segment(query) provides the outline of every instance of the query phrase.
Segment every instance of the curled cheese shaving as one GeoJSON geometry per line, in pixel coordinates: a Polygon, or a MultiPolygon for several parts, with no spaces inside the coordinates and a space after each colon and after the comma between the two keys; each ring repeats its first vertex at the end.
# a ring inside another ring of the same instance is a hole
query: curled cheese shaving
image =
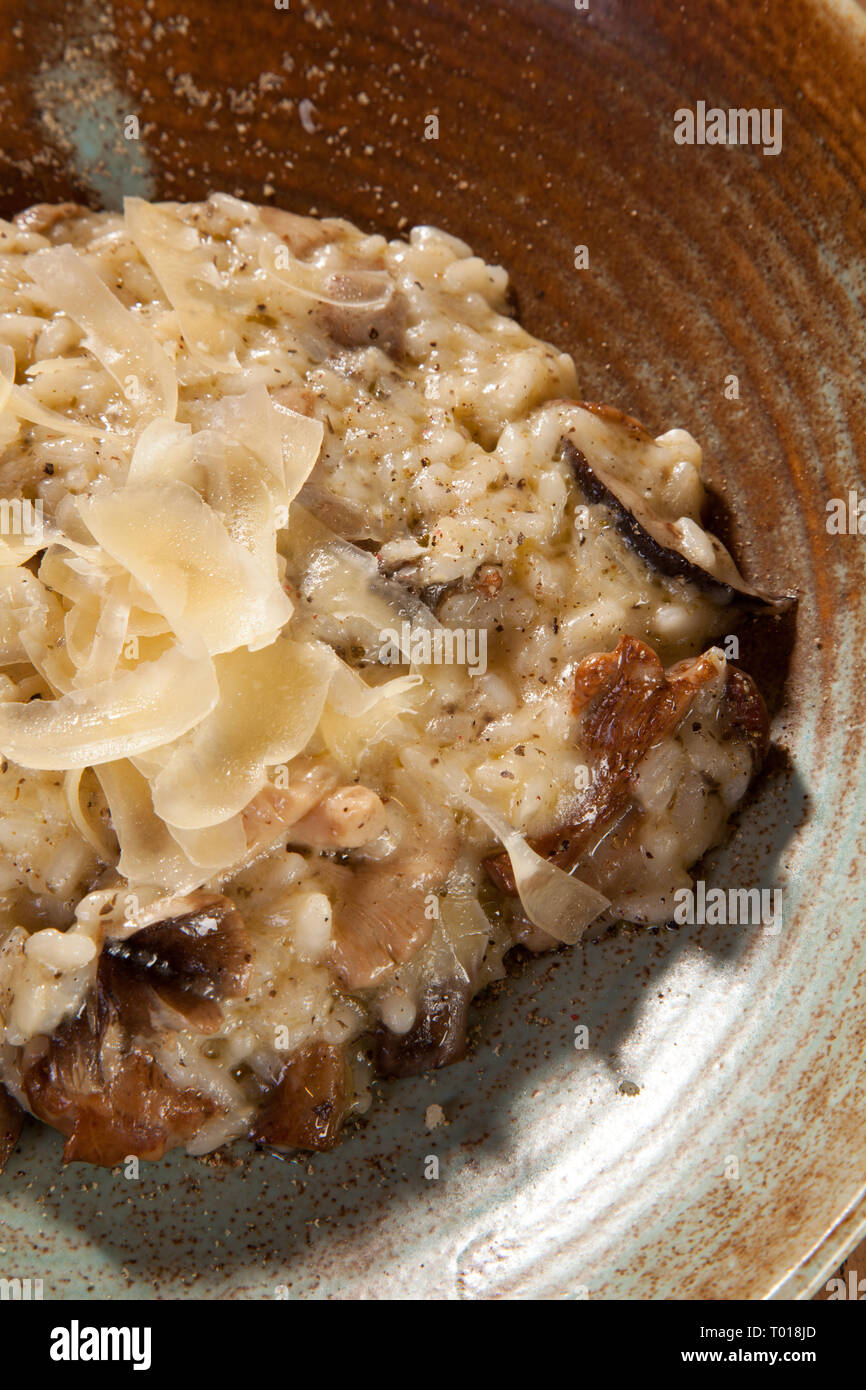
{"type": "Polygon", "coordinates": [[[108,837],[97,829],[88,819],[81,804],[81,782],[86,770],[78,767],[66,773],[64,777],[64,792],[71,819],[82,836],[92,847],[103,862],[110,863],[116,855],[108,837]]]}
{"type": "Polygon", "coordinates": [[[217,703],[219,692],[213,666],[208,656],[174,647],[152,662],[144,662],[114,679],[83,690],[73,690],[53,701],[35,700],[25,703],[4,702],[0,707],[0,746],[5,756],[24,767],[45,770],[65,770],[96,765],[158,747],[182,736],[207,716],[217,703]]]}
{"type": "Polygon", "coordinates": [[[148,264],[178,316],[184,338],[191,352],[205,365],[215,371],[238,371],[237,339],[225,306],[220,307],[221,283],[215,265],[200,241],[196,229],[179,217],[169,205],[157,206],[138,198],[131,197],[124,200],[124,212],[127,227],[140,253],[148,264]]]}
{"type": "Polygon", "coordinates": [[[191,863],[154,811],[151,794],[147,781],[128,759],[120,759],[96,767],[95,773],[103,789],[121,851],[117,868],[133,888],[170,885],[175,891],[182,892],[198,886],[206,879],[208,872],[191,863]]]}
{"type": "Polygon", "coordinates": [[[256,459],[272,491],[277,505],[287,507],[304,485],[318,460],[325,429],[319,420],[301,414],[286,406],[275,404],[264,384],[259,383],[240,394],[223,397],[212,410],[213,427],[243,444],[256,459]]]}
{"type": "Polygon", "coordinates": [[[154,336],[112,293],[85,258],[67,244],[35,253],[26,260],[27,270],[37,287],[53,307],[62,311],[86,332],[85,344],[128,397],[136,401],[142,423],[157,416],[173,419],[177,408],[177,380],[173,366],[154,336]]]}
{"type": "Polygon", "coordinates": [[[219,517],[189,484],[175,481],[133,484],[112,495],[102,495],[80,500],[79,511],[89,530],[105,551],[126,568],[153,599],[182,641],[202,641],[210,654],[226,653],[243,644],[265,645],[272,640],[291,616],[292,605],[274,577],[265,573],[245,547],[231,538],[219,517]]]}
{"type": "Polygon", "coordinates": [[[167,824],[182,830],[199,830],[216,825],[239,813],[267,783],[269,767],[286,764],[306,747],[320,719],[333,669],[332,653],[326,647],[279,638],[269,646],[256,652],[236,651],[216,659],[220,696],[211,714],[172,751],[152,782],[154,809],[167,824]]]}

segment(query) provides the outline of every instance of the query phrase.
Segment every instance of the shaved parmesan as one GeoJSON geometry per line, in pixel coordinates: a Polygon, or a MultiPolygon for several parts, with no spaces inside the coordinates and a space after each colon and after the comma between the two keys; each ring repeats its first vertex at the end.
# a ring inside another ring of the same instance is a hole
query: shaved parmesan
{"type": "Polygon", "coordinates": [[[286,507],[306,483],[318,459],[324,435],[324,428],[320,421],[273,402],[266,387],[260,383],[242,394],[224,397],[213,410],[213,421],[216,426],[245,445],[265,469],[268,480],[273,482],[276,502],[286,507]]]}
{"type": "Polygon", "coordinates": [[[177,646],[153,662],[144,662],[113,680],[82,690],[74,690],[53,701],[37,700],[24,704],[5,702],[0,706],[0,751],[9,759],[27,768],[64,770],[98,764],[160,746],[188,732],[213,709],[220,695],[211,661],[203,654],[192,654],[177,646]]]}
{"type": "Polygon", "coordinates": [[[186,858],[194,865],[205,870],[210,874],[226,870],[240,862],[246,856],[247,842],[242,816],[238,814],[230,819],[213,826],[196,830],[184,830],[170,826],[166,827],[186,858]]]}
{"type": "Polygon", "coordinates": [[[0,665],[9,665],[28,660],[27,651],[21,636],[21,628],[30,613],[44,610],[44,591],[38,581],[29,570],[9,565],[0,568],[0,665]]]}
{"type": "Polygon", "coordinates": [[[192,430],[190,425],[162,418],[151,421],[138,437],[131,459],[126,482],[135,483],[163,478],[182,478],[189,458],[192,430]]]}
{"type": "Polygon", "coordinates": [[[116,857],[116,848],[111,842],[111,835],[95,828],[85,814],[81,804],[81,783],[87,769],[77,768],[64,774],[64,792],[72,821],[82,836],[92,847],[104,863],[112,863],[116,857]]]}
{"type": "Polygon", "coordinates": [[[85,688],[108,680],[113,674],[119,661],[127,636],[130,608],[123,596],[113,592],[106,599],[102,606],[94,612],[85,642],[77,657],[73,651],[75,644],[69,636],[71,615],[67,615],[67,648],[78,669],[74,682],[76,688],[85,688]]]}
{"type": "Polygon", "coordinates": [[[318,459],[324,435],[324,428],[320,421],[294,411],[284,406],[274,406],[280,428],[287,497],[289,502],[296,497],[308,479],[318,459]]]}
{"type": "Polygon", "coordinates": [[[424,684],[422,675],[412,674],[392,679],[375,686],[368,685],[363,678],[336,657],[335,671],[318,730],[326,746],[346,766],[358,766],[365,752],[389,735],[399,736],[401,715],[413,711],[426,693],[418,688],[424,684]]]}
{"type": "Polygon", "coordinates": [[[177,216],[169,206],[156,206],[138,198],[126,198],[123,203],[126,224],[139,251],[149,265],[179,318],[182,332],[190,351],[202,362],[214,371],[237,371],[239,367],[236,351],[237,337],[230,325],[231,315],[220,304],[221,281],[217,269],[194,228],[177,216]]]}
{"type": "MultiPolygon", "coordinates": [[[[212,431],[204,431],[194,436],[191,462],[202,497],[222,520],[231,539],[248,550],[262,570],[276,585],[278,573],[276,540],[278,515],[274,494],[257,461],[246,447],[234,439],[212,431]]],[[[288,598],[281,594],[281,601],[291,615],[288,598]]]]}
{"type": "Polygon", "coordinates": [[[219,517],[188,484],[175,481],[131,485],[112,495],[101,495],[79,501],[79,511],[90,532],[111,556],[125,566],[154,601],[182,642],[200,640],[212,655],[225,652],[246,644],[260,646],[272,641],[291,615],[292,605],[274,577],[264,572],[244,546],[231,538],[219,517]]]}
{"type": "Polygon", "coordinates": [[[254,398],[248,409],[237,414],[217,409],[212,413],[217,421],[224,418],[234,437],[220,430],[205,430],[192,434],[189,427],[154,422],[143,435],[131,461],[128,484],[170,480],[184,483],[195,490],[223,521],[230,537],[249,550],[263,570],[275,581],[278,575],[276,539],[279,506],[285,506],[286,495],[281,440],[275,412],[271,411],[270,427],[265,423],[258,444],[261,452],[255,456],[242,440],[246,423],[249,435],[256,439],[252,417],[255,408],[271,408],[266,389],[262,388],[263,402],[255,391],[247,394],[254,398]],[[263,473],[262,458],[267,464],[263,473]]]}
{"type": "MultiPolygon", "coordinates": [[[[292,507],[286,546],[291,573],[295,577],[303,597],[335,618],[343,621],[350,619],[359,622],[370,636],[378,639],[381,632],[392,625],[401,611],[395,607],[389,582],[381,579],[373,556],[343,540],[296,502],[292,507]]],[[[405,589],[400,589],[399,603],[408,601],[405,589]]]]}
{"type": "Polygon", "coordinates": [[[67,244],[37,252],[26,260],[27,270],[37,287],[53,307],[62,311],[86,332],[85,344],[122,390],[136,400],[142,421],[158,416],[174,417],[177,407],[177,382],[173,366],[154,336],[111,292],[86,259],[67,244]]]}
{"type": "Polygon", "coordinates": [[[192,864],[154,811],[148,783],[129,760],[122,759],[104,764],[95,770],[109,807],[112,823],[121,848],[118,870],[128,881],[132,888],[158,886],[181,892],[200,885],[207,876],[207,872],[192,864]]]}
{"type": "Polygon", "coordinates": [[[24,570],[19,572],[22,578],[15,591],[9,590],[8,595],[21,644],[26,652],[27,658],[48,684],[52,691],[64,693],[71,689],[74,681],[75,669],[65,648],[64,610],[56,595],[50,592],[39,578],[24,570]]]}
{"type": "Polygon", "coordinates": [[[191,831],[220,823],[239,813],[266,784],[270,767],[286,763],[306,747],[319,721],[333,669],[331,653],[319,645],[280,638],[270,646],[254,653],[239,651],[216,658],[220,700],[210,716],[178,745],[152,783],[156,814],[172,826],[191,831]]]}
{"type": "Polygon", "coordinates": [[[353,669],[337,657],[334,677],[328,695],[328,703],[335,711],[352,719],[364,718],[377,706],[384,702],[399,700],[406,709],[413,707],[401,698],[424,683],[421,674],[412,674],[392,679],[377,685],[370,685],[353,669]]]}

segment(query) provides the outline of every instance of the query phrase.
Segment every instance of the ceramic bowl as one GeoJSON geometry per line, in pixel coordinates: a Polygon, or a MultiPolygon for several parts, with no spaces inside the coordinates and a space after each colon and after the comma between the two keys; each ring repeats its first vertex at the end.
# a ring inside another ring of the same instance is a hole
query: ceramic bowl
{"type": "Polygon", "coordinates": [[[124,193],[195,199],[219,189],[298,210],[340,215],[392,235],[423,221],[439,224],[510,269],[523,322],[575,355],[585,398],[611,402],[656,430],[686,425],[703,443],[721,527],[751,578],[800,591],[797,619],[742,628],[740,661],[762,681],[774,714],[774,751],[729,843],[701,871],[711,883],[782,890],[782,928],[708,927],[619,932],[519,968],[477,1011],[471,1056],[440,1074],[380,1087],[372,1113],[334,1153],[288,1161],[242,1148],[207,1165],[175,1155],[135,1180],[75,1165],[62,1170],[58,1138],[30,1124],[1,1182],[2,1273],[43,1278],[45,1297],[708,1298],[806,1297],[866,1227],[866,990],[863,653],[866,536],[827,532],[827,502],[865,487],[863,390],[866,217],[866,19],[848,0],[692,0],[687,7],[654,0],[400,0],[291,0],[290,6],[161,0],[49,8],[2,0],[0,212],[67,197],[114,207],[124,193]],[[783,146],[678,143],[677,111],[781,110],[783,146]],[[448,1122],[428,1130],[424,1113],[435,1102],[448,1122]]]}

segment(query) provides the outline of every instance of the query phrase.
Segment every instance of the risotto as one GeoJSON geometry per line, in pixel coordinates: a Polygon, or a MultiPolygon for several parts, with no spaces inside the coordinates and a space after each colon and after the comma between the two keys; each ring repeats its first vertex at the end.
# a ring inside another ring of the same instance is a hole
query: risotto
{"type": "Polygon", "coordinates": [[[215,195],[199,205],[126,203],[123,215],[41,205],[0,226],[0,1127],[0,1157],[9,1156],[25,1110],[64,1133],[66,1158],[108,1165],[181,1147],[200,1155],[241,1137],[282,1149],[331,1147],[346,1120],[369,1106],[371,1079],[437,1067],[464,1055],[470,1000],[502,974],[506,953],[575,944],[591,924],[668,922],[691,867],[719,839],[765,755],[768,717],[752,679],[727,661],[723,639],[742,605],[781,609],[791,600],[755,591],[702,523],[701,448],[680,428],[656,438],[616,410],[580,402],[573,359],[524,332],[509,310],[507,277],[450,234],[425,226],[400,241],[215,195]]]}

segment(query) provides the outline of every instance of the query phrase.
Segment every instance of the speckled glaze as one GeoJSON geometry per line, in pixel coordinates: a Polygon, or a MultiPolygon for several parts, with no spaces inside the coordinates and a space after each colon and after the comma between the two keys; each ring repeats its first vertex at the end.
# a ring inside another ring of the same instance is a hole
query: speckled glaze
{"type": "Polygon", "coordinates": [[[742,628],[741,662],[761,680],[774,713],[774,752],[729,845],[707,863],[703,877],[719,886],[782,887],[785,923],[779,935],[744,926],[619,933],[521,968],[476,1011],[475,1045],[466,1061],[436,1076],[379,1087],[372,1115],[332,1154],[288,1161],[245,1149],[210,1165],[175,1156],[134,1178],[60,1163],[60,1141],[30,1124],[0,1183],[0,1276],[43,1277],[45,1297],[684,1298],[803,1297],[820,1284],[866,1227],[866,947],[864,920],[866,762],[862,681],[866,537],[827,535],[825,502],[865,486],[863,429],[866,20],[849,0],[592,0],[582,12],[569,0],[324,0],[315,5],[162,0],[67,7],[1,0],[0,211],[71,197],[113,206],[124,192],[195,199],[215,188],[396,233],[415,222],[437,222],[511,270],[524,323],[575,353],[585,397],[614,403],[658,430],[682,423],[704,442],[722,530],[753,580],[801,591],[799,615],[779,629],[755,622],[742,628]],[[672,113],[701,99],[711,106],[783,108],[783,152],[675,145],[672,113]],[[424,1111],[435,1102],[448,1122],[429,1132],[424,1111]],[[122,120],[139,116],[140,140],[123,140],[122,120]],[[590,269],[574,270],[575,246],[589,247],[590,269]],[[739,400],[725,398],[727,375],[739,377],[739,400]],[[424,139],[429,115],[439,116],[439,139],[424,139]],[[579,1024],[588,1027],[588,1048],[574,1047],[579,1024]]]}

